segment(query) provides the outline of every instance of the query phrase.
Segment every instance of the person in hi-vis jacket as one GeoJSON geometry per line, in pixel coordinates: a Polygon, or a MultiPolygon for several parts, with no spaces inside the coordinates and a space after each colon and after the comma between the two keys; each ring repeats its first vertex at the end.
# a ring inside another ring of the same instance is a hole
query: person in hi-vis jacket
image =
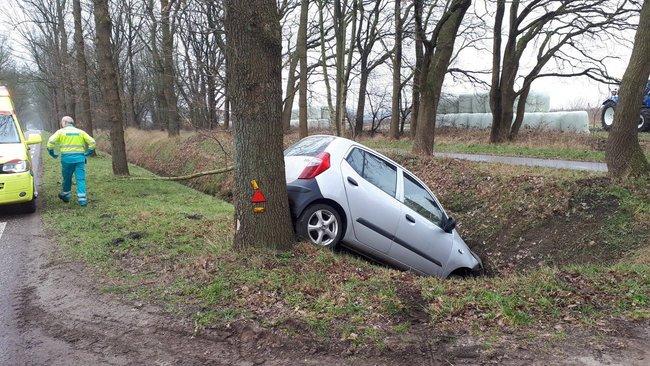
{"type": "Polygon", "coordinates": [[[85,166],[87,161],[86,157],[93,154],[96,147],[96,143],[94,139],[84,131],[75,127],[73,118],[66,116],[61,119],[61,128],[50,137],[47,143],[47,147],[49,155],[56,159],[61,155],[62,176],[63,180],[61,193],[57,196],[66,203],[70,201],[72,193],[71,190],[73,173],[76,179],[77,196],[78,202],[81,206],[86,206],[88,202],[86,187],[86,177],[85,166]]]}

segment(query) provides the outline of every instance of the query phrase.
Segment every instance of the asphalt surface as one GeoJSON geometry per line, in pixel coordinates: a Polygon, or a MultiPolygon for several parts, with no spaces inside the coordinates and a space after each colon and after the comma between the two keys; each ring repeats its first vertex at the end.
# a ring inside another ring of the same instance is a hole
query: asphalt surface
{"type": "MultiPolygon", "coordinates": [[[[34,260],[30,250],[38,240],[43,240],[41,220],[39,215],[34,214],[30,215],[16,214],[17,208],[12,206],[0,208],[0,365],[13,365],[25,363],[25,350],[23,346],[24,340],[19,329],[19,318],[18,314],[20,299],[18,295],[34,260]]],[[[33,165],[40,168],[40,146],[32,148],[33,165]]],[[[40,169],[37,169],[36,178],[38,183],[40,169]]]]}
{"type": "Polygon", "coordinates": [[[605,163],[577,161],[550,159],[504,156],[474,154],[450,153],[434,152],[434,156],[438,157],[492,163],[500,163],[514,165],[518,165],[559,169],[578,170],[584,171],[607,172],[607,167],[605,163]]]}

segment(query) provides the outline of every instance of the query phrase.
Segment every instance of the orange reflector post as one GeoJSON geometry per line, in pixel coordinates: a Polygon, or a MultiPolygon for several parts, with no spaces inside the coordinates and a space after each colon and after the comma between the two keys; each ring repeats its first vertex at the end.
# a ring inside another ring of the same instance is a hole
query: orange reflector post
{"type": "Polygon", "coordinates": [[[260,214],[258,213],[263,213],[265,212],[265,208],[263,207],[254,207],[253,209],[253,213],[260,214]]]}

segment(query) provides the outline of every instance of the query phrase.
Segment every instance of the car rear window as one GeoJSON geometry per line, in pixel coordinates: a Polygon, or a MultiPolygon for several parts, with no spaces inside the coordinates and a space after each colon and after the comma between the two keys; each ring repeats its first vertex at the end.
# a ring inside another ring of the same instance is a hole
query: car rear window
{"type": "Polygon", "coordinates": [[[0,115],[0,144],[7,143],[20,143],[20,138],[13,119],[12,115],[0,115]]]}
{"type": "Polygon", "coordinates": [[[314,157],[324,151],[327,147],[334,139],[334,137],[322,136],[316,136],[303,139],[286,149],[283,155],[287,157],[292,156],[305,156],[314,157]]]}

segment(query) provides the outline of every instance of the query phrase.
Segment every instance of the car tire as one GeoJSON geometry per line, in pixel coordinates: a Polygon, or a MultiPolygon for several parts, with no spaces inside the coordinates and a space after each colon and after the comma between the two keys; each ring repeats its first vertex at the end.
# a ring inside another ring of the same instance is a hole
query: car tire
{"type": "Polygon", "coordinates": [[[638,131],[641,132],[650,132],[650,108],[643,108],[641,111],[641,120],[638,127],[638,131]]]}
{"type": "Polygon", "coordinates": [[[315,245],[333,250],[337,248],[343,236],[343,232],[344,228],[342,219],[340,213],[333,207],[327,204],[313,204],[305,209],[297,221],[296,231],[300,239],[307,241],[315,245]]]}
{"type": "Polygon", "coordinates": [[[613,125],[613,121],[616,104],[610,101],[606,103],[603,106],[601,114],[601,123],[602,127],[605,131],[609,131],[613,125]]]}

